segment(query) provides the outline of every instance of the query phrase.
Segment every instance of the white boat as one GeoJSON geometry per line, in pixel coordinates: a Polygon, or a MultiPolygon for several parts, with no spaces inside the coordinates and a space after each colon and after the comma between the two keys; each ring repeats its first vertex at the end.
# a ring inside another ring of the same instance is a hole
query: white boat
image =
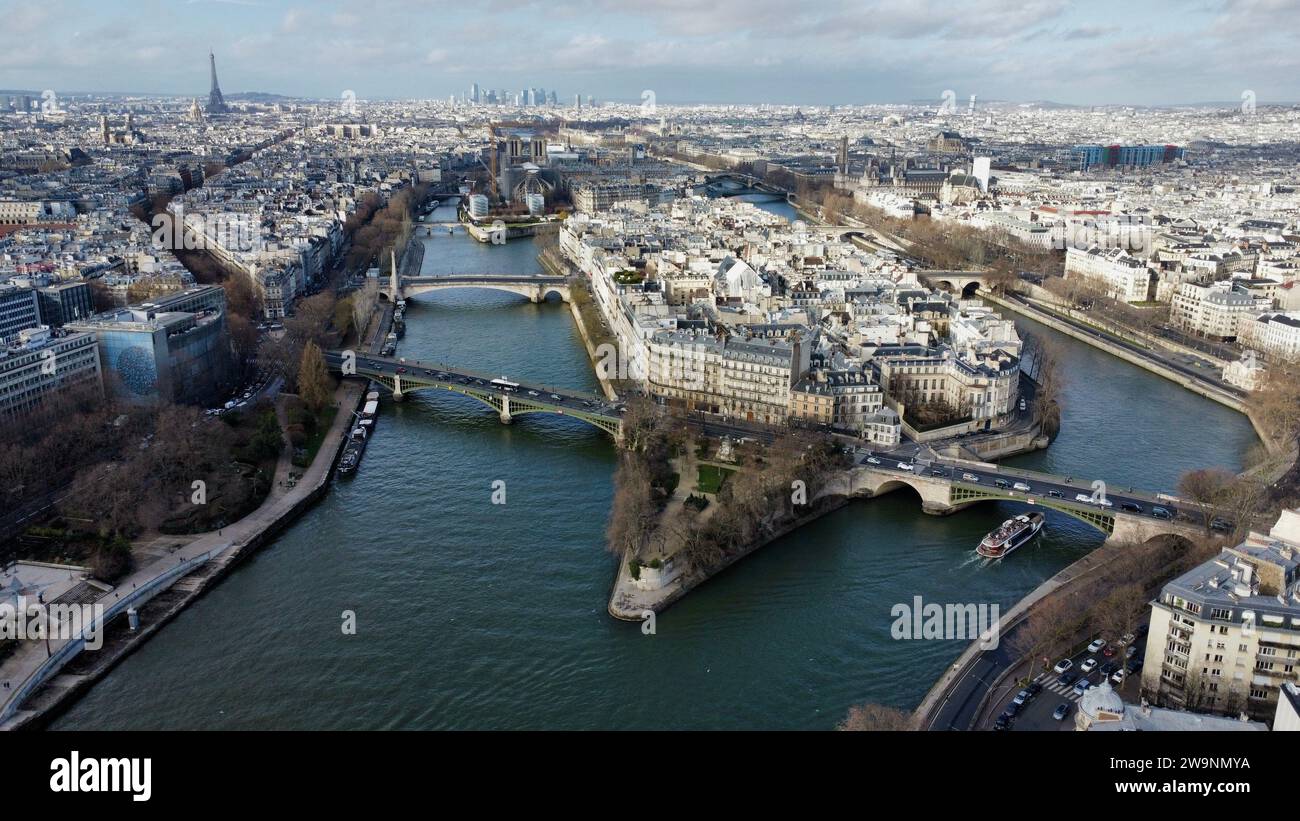
{"type": "Polygon", "coordinates": [[[996,529],[985,536],[976,549],[977,554],[987,558],[996,559],[1004,557],[1034,537],[1042,528],[1044,516],[1040,513],[1018,515],[1006,521],[996,529]]]}

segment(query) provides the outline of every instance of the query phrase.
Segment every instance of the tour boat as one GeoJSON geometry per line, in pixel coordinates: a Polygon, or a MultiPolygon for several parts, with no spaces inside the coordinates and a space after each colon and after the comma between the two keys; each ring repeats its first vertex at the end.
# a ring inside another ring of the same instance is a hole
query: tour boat
{"type": "Polygon", "coordinates": [[[975,550],[981,556],[993,559],[999,559],[1012,552],[1035,536],[1042,527],[1044,516],[1040,513],[1018,515],[1006,521],[995,530],[987,534],[975,550]]]}

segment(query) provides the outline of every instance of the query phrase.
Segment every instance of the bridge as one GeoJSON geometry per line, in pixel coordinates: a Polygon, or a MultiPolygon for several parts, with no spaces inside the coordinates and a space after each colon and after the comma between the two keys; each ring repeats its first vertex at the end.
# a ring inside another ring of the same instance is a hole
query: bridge
{"type": "Polygon", "coordinates": [[[910,486],[921,498],[924,512],[943,516],[982,502],[1013,502],[1023,504],[1027,510],[1048,508],[1072,517],[1098,530],[1110,541],[1142,543],[1159,536],[1177,536],[1191,540],[1206,535],[1205,512],[1195,504],[1119,486],[1094,485],[1092,481],[1010,468],[990,463],[943,459],[927,463],[902,462],[888,455],[869,453],[855,457],[855,465],[847,475],[848,487],[828,488],[828,492],[871,497],[910,486]],[[1168,519],[1155,514],[1156,507],[1168,512],[1168,519]]]}
{"type": "Polygon", "coordinates": [[[737,196],[755,194],[771,195],[772,199],[794,203],[797,197],[794,193],[773,185],[753,176],[739,173],[726,172],[711,176],[706,176],[701,188],[721,196],[737,196]],[[723,185],[730,182],[732,186],[723,185]]]}
{"type": "Polygon", "coordinates": [[[972,296],[978,289],[987,286],[987,272],[972,270],[961,271],[945,270],[927,270],[917,270],[918,278],[924,283],[933,287],[966,297],[972,296]]]}
{"type": "Polygon", "coordinates": [[[514,382],[509,388],[493,382],[502,378],[436,363],[427,363],[401,358],[377,356],[355,351],[329,351],[323,354],[327,367],[343,376],[370,379],[387,389],[398,402],[414,391],[442,391],[465,396],[486,405],[496,412],[503,424],[509,424],[515,417],[526,414],[543,413],[573,418],[598,428],[612,436],[620,445],[623,440],[622,404],[609,401],[602,396],[534,384],[514,382]]]}
{"type": "Polygon", "coordinates": [[[518,294],[536,303],[545,301],[551,294],[557,295],[566,303],[572,299],[568,280],[563,276],[545,275],[486,274],[466,274],[443,276],[403,276],[399,278],[390,276],[386,285],[381,288],[381,295],[394,301],[429,292],[460,288],[484,288],[518,294]]]}

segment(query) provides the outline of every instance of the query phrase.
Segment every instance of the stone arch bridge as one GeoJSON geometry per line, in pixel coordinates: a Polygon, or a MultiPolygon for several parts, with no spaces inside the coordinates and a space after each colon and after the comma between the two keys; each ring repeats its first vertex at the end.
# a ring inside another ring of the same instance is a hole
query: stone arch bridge
{"type": "Polygon", "coordinates": [[[566,303],[571,301],[570,285],[565,277],[551,275],[465,274],[442,276],[403,276],[395,285],[391,277],[381,288],[381,295],[391,300],[402,299],[429,292],[463,288],[483,288],[517,294],[535,303],[542,302],[553,294],[566,303]]]}

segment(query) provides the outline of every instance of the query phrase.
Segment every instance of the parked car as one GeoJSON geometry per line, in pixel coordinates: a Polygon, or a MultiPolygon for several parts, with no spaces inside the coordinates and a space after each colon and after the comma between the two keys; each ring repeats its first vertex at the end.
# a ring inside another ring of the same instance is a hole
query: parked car
{"type": "Polygon", "coordinates": [[[1028,691],[1031,697],[1037,696],[1043,688],[1042,684],[1036,681],[1030,683],[1025,689],[1028,691]]]}
{"type": "Polygon", "coordinates": [[[1125,650],[1125,659],[1130,659],[1134,657],[1138,652],[1138,648],[1134,645],[1129,645],[1125,650]]]}
{"type": "Polygon", "coordinates": [[[1127,675],[1124,669],[1116,669],[1110,676],[1110,681],[1117,686],[1122,685],[1127,675]]]}
{"type": "Polygon", "coordinates": [[[1063,659],[1056,664],[1053,669],[1057,674],[1069,672],[1073,668],[1074,664],[1071,659],[1063,659]]]}
{"type": "Polygon", "coordinates": [[[1070,709],[1070,702],[1061,702],[1052,714],[1053,720],[1062,721],[1069,715],[1070,709]]]}
{"type": "Polygon", "coordinates": [[[1062,686],[1068,686],[1072,684],[1076,681],[1077,677],[1075,674],[1067,672],[1059,676],[1058,683],[1062,686]]]}
{"type": "Polygon", "coordinates": [[[1091,653],[1095,653],[1107,646],[1107,641],[1101,638],[1094,639],[1088,646],[1087,652],[1091,653]]]}
{"type": "Polygon", "coordinates": [[[1003,713],[994,721],[994,729],[998,731],[1009,730],[1011,722],[1011,717],[1004,713],[1003,713]]]}
{"type": "Polygon", "coordinates": [[[1095,658],[1089,658],[1084,660],[1080,666],[1081,672],[1085,674],[1092,672],[1099,665],[1095,658]]]}
{"type": "Polygon", "coordinates": [[[1091,687],[1091,680],[1084,678],[1076,682],[1073,689],[1075,693],[1082,695],[1091,687]]]}
{"type": "Polygon", "coordinates": [[[1007,705],[1004,711],[1004,714],[1010,717],[1014,717],[1019,714],[1021,705],[1013,701],[1007,705]]]}
{"type": "Polygon", "coordinates": [[[1027,689],[1021,689],[1013,699],[1012,703],[1021,706],[1028,702],[1031,696],[1027,689]]]}

